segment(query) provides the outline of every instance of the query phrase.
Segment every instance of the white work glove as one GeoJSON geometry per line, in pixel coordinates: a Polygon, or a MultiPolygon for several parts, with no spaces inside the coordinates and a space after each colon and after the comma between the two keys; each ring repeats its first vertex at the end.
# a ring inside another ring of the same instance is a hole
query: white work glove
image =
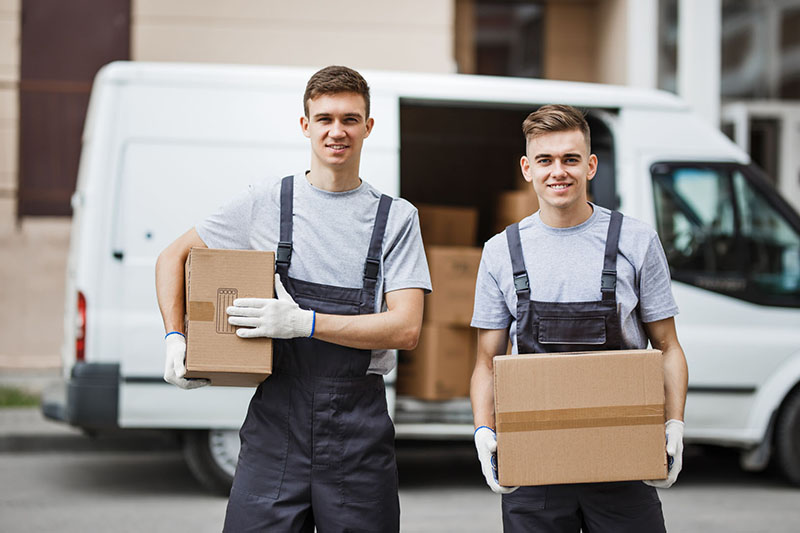
{"type": "Polygon", "coordinates": [[[286,339],[312,336],[315,322],[315,311],[301,309],[289,294],[281,283],[279,275],[275,273],[275,287],[277,298],[239,298],[233,301],[234,305],[227,308],[229,317],[228,321],[231,325],[240,326],[236,334],[242,338],[266,337],[271,338],[286,339]]]}
{"type": "Polygon", "coordinates": [[[496,453],[497,447],[496,434],[493,430],[486,426],[481,426],[475,431],[474,438],[479,460],[481,464],[481,468],[487,484],[494,493],[501,494],[508,494],[513,492],[520,487],[507,487],[501,486],[498,481],[496,453]]]}
{"type": "Polygon", "coordinates": [[[666,451],[668,458],[668,478],[661,480],[647,480],[643,482],[646,484],[658,488],[669,488],[674,484],[682,468],[684,422],[674,419],[670,419],[665,423],[666,441],[666,451]]]}
{"type": "Polygon", "coordinates": [[[193,389],[209,385],[210,381],[206,379],[188,379],[184,378],[186,371],[185,363],[186,345],[185,337],[177,333],[168,335],[165,339],[166,352],[164,376],[164,380],[183,389],[193,389]]]}

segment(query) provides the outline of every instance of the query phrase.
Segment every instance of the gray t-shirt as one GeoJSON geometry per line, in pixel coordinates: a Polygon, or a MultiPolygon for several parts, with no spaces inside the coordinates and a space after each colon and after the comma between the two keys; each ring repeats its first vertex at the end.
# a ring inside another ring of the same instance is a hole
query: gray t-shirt
{"type": "MultiPolygon", "coordinates": [[[[605,244],[610,218],[610,210],[592,204],[593,213],[583,224],[568,228],[553,228],[542,222],[538,212],[523,219],[519,225],[524,259],[531,286],[531,299],[548,302],[596,301],[601,299],[600,282],[604,259],[605,244]]],[[[641,221],[625,216],[621,228],[617,261],[617,276],[616,295],[624,345],[631,348],[647,348],[648,341],[642,324],[675,316],[678,312],[671,290],[669,268],[658,236],[652,228],[641,221]]],[[[484,329],[509,329],[514,354],[518,353],[516,337],[516,313],[517,297],[514,289],[511,263],[506,234],[504,230],[486,242],[478,272],[472,327],[484,329]]]]}
{"type": "MultiPolygon", "coordinates": [[[[294,176],[293,250],[289,274],[292,278],[323,284],[352,288],[362,288],[364,266],[381,193],[365,181],[355,189],[343,192],[328,192],[312,186],[301,172],[294,176]]],[[[266,179],[250,186],[215,213],[198,224],[196,229],[201,239],[209,248],[267,250],[275,252],[279,239],[280,217],[280,179],[266,179]]],[[[384,293],[406,288],[421,288],[427,292],[431,290],[430,276],[422,243],[416,207],[405,200],[394,198],[390,209],[382,249],[382,257],[376,294],[375,312],[385,310],[384,293]]],[[[368,373],[387,374],[395,365],[394,352],[386,350],[374,350],[368,373]]]]}

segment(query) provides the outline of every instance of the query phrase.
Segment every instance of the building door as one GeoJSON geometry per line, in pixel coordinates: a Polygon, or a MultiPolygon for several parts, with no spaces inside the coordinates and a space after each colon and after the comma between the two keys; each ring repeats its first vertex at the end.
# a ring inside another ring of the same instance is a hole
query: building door
{"type": "Polygon", "coordinates": [[[18,216],[63,216],[71,214],[70,197],[75,188],[83,127],[92,80],[100,67],[114,60],[128,59],[130,47],[130,0],[22,0],[20,98],[20,146],[18,216]]]}

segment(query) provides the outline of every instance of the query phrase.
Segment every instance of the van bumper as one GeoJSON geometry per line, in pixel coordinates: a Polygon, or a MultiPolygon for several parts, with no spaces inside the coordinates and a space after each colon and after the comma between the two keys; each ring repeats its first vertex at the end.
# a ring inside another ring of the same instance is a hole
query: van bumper
{"type": "Polygon", "coordinates": [[[42,402],[42,413],[46,418],[67,423],[74,426],[86,429],[118,428],[118,407],[120,372],[118,363],[92,363],[78,362],[72,369],[70,378],[60,385],[44,392],[42,402]]]}

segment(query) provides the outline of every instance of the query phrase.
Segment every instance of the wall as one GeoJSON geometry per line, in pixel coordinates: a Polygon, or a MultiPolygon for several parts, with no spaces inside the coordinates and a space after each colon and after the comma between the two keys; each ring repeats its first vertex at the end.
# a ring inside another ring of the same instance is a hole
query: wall
{"type": "Polygon", "coordinates": [[[18,135],[18,103],[20,22],[21,0],[0,0],[0,236],[13,231],[16,217],[16,200],[18,153],[17,139],[18,135]]]}
{"type": "Polygon", "coordinates": [[[410,0],[402,1],[351,0],[344,2],[265,0],[134,0],[132,4],[132,59],[148,61],[183,61],[322,66],[330,64],[344,64],[355,68],[405,70],[429,72],[455,72],[453,45],[454,0],[410,0]]]}

